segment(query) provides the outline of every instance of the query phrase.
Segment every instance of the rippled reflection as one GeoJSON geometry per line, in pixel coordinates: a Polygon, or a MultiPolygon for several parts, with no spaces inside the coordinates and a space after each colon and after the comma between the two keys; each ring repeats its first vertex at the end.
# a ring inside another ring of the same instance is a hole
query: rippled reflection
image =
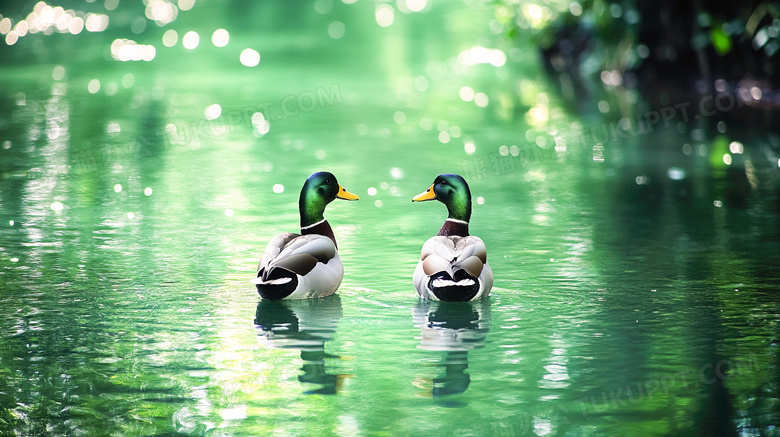
{"type": "Polygon", "coordinates": [[[303,361],[302,372],[298,377],[299,382],[318,385],[321,387],[307,390],[305,394],[335,394],[340,390],[343,380],[354,375],[340,373],[339,361],[343,358],[325,352],[326,342],[333,340],[339,320],[343,317],[340,296],[335,295],[324,299],[316,299],[281,301],[260,300],[257,306],[255,320],[258,336],[261,342],[272,348],[300,350],[300,356],[303,361]]]}
{"type": "Polygon", "coordinates": [[[449,302],[419,301],[412,309],[412,317],[414,324],[420,328],[420,343],[417,348],[430,351],[444,352],[437,367],[442,371],[439,376],[433,379],[432,394],[434,398],[464,393],[468,388],[472,379],[467,372],[469,351],[484,347],[484,342],[490,329],[491,318],[489,298],[479,302],[458,303],[449,302]]]}

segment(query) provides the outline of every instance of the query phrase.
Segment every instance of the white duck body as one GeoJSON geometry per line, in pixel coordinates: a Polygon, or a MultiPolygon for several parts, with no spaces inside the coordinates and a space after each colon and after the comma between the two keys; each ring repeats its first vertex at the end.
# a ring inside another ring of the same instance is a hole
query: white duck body
{"type": "Polygon", "coordinates": [[[256,285],[261,296],[268,299],[305,299],[326,297],[335,293],[339,286],[343,277],[343,265],[334,242],[327,236],[316,234],[303,235],[295,233],[284,233],[278,235],[269,242],[258,266],[257,275],[251,282],[256,285]]]}
{"type": "Polygon", "coordinates": [[[422,247],[420,260],[417,264],[413,276],[413,283],[419,296],[425,299],[440,300],[474,301],[488,296],[493,284],[493,273],[487,262],[487,253],[485,243],[478,236],[437,235],[427,240],[422,247]]]}

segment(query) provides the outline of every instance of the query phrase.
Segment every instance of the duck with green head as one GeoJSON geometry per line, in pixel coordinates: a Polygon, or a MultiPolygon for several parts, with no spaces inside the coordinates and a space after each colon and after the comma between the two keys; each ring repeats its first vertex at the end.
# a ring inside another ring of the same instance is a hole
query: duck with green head
{"type": "Polygon", "coordinates": [[[427,240],[422,247],[420,260],[416,266],[413,276],[413,282],[420,298],[447,301],[471,301],[488,297],[493,284],[492,270],[488,264],[485,244],[480,238],[469,234],[469,223],[472,207],[470,190],[464,178],[456,174],[440,174],[426,191],[414,197],[412,202],[438,200],[447,207],[448,216],[437,235],[427,240]]]}
{"type": "Polygon", "coordinates": [[[335,236],[331,227],[323,215],[326,206],[335,199],[358,200],[358,196],[346,191],[338,182],[333,174],[328,172],[317,172],[308,177],[301,190],[299,202],[301,233],[281,233],[269,242],[258,266],[256,277],[252,281],[261,297],[268,300],[291,299],[304,299],[331,296],[337,290],[343,277],[343,265],[338,253],[335,236]]]}

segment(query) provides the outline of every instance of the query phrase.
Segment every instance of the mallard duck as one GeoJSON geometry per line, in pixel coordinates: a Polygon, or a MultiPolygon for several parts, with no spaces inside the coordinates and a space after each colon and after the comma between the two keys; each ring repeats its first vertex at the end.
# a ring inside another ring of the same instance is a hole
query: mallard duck
{"type": "Polygon", "coordinates": [[[440,174],[427,190],[413,198],[413,202],[437,200],[445,204],[448,210],[448,216],[437,235],[427,240],[422,247],[420,260],[416,266],[413,276],[413,283],[419,295],[425,299],[448,301],[470,301],[488,297],[493,284],[493,273],[488,264],[485,243],[478,237],[469,235],[468,226],[472,208],[471,195],[467,182],[458,174],[440,174]]]}
{"type": "Polygon", "coordinates": [[[325,207],[336,198],[348,200],[359,200],[358,196],[347,191],[338,183],[334,175],[328,172],[317,172],[307,178],[301,190],[299,202],[301,233],[281,233],[269,242],[259,263],[256,276],[250,283],[255,284],[261,297],[268,300],[320,298],[332,295],[338,288],[343,277],[343,266],[338,253],[336,240],[332,229],[323,215],[325,207]]]}

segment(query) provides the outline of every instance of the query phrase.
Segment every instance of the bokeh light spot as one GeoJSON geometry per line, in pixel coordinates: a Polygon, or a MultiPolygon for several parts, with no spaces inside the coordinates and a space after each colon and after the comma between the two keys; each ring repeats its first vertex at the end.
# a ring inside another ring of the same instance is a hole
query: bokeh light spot
{"type": "Polygon", "coordinates": [[[496,49],[490,49],[479,46],[475,46],[458,54],[458,59],[463,65],[470,66],[477,64],[490,64],[496,67],[502,67],[506,62],[506,56],[503,51],[496,49]]]}
{"type": "Polygon", "coordinates": [[[217,47],[223,47],[227,45],[229,41],[229,34],[227,30],[220,28],[215,31],[212,35],[212,43],[217,47]]]}
{"type": "Polygon", "coordinates": [[[131,73],[126,73],[122,78],[122,86],[125,88],[129,88],[133,86],[134,84],[134,75],[131,73]]]}
{"type": "Polygon", "coordinates": [[[183,46],[187,49],[192,50],[198,47],[199,43],[199,34],[194,31],[188,31],[182,39],[183,46]]]}
{"type": "Polygon", "coordinates": [[[476,93],[474,97],[474,101],[477,106],[483,108],[487,106],[489,102],[488,96],[484,93],[479,92],[481,93],[476,93]]]}
{"type": "Polygon", "coordinates": [[[156,54],[156,50],[154,46],[150,45],[142,45],[141,54],[142,59],[147,62],[152,60],[155,58],[156,54]]]}
{"type": "Polygon", "coordinates": [[[152,61],[156,55],[156,49],[151,45],[138,44],[132,40],[121,38],[123,39],[115,39],[111,45],[111,51],[113,59],[125,62],[128,61],[152,61]]]}
{"type": "Polygon", "coordinates": [[[187,11],[193,8],[195,3],[195,0],[178,0],[178,6],[181,11],[187,11]]]}
{"type": "Polygon", "coordinates": [[[170,3],[166,0],[148,0],[145,12],[147,18],[156,22],[157,25],[161,27],[172,22],[176,19],[179,10],[174,4],[170,3]]]}
{"type": "Polygon", "coordinates": [[[345,26],[343,22],[338,21],[334,21],[329,24],[328,29],[328,35],[334,39],[338,39],[342,38],[345,34],[345,26]]]}
{"type": "Polygon", "coordinates": [[[278,194],[283,192],[284,190],[284,186],[281,184],[274,184],[272,188],[273,192],[278,194]]]}
{"type": "Polygon", "coordinates": [[[270,124],[265,118],[264,113],[258,112],[252,115],[251,121],[256,131],[260,136],[264,135],[269,132],[270,128],[270,124]]]}
{"type": "Polygon", "coordinates": [[[390,6],[386,4],[381,4],[376,7],[375,12],[375,17],[378,25],[382,27],[388,27],[392,25],[394,20],[394,9],[390,6]]]}
{"type": "Polygon", "coordinates": [[[213,120],[219,118],[221,114],[221,106],[218,104],[212,104],[206,108],[204,112],[205,114],[206,119],[211,120],[213,120]]]}
{"type": "Polygon", "coordinates": [[[136,34],[140,34],[144,32],[146,28],[146,24],[147,22],[145,18],[143,17],[137,17],[131,24],[130,29],[132,33],[136,34]]]}
{"type": "Polygon", "coordinates": [[[420,12],[426,8],[427,4],[427,0],[406,0],[406,6],[410,11],[415,12],[420,12]]]}
{"type": "Polygon", "coordinates": [[[52,72],[52,78],[57,81],[62,80],[65,76],[65,69],[63,66],[57,65],[59,66],[55,66],[52,72]]]}
{"type": "Polygon", "coordinates": [[[107,15],[91,13],[86,15],[85,23],[85,27],[88,32],[100,32],[104,31],[108,27],[109,19],[107,15]]]}
{"type": "Polygon", "coordinates": [[[242,65],[249,67],[254,67],[258,65],[260,61],[261,57],[259,53],[255,50],[250,48],[246,48],[241,52],[240,57],[240,61],[242,65]]]}
{"type": "Polygon", "coordinates": [[[667,175],[670,179],[675,180],[681,180],[685,179],[686,175],[686,173],[684,169],[679,167],[671,167],[667,169],[667,175]]]}
{"type": "Polygon", "coordinates": [[[471,87],[465,86],[461,87],[459,91],[459,95],[462,100],[466,102],[470,102],[474,99],[474,95],[475,95],[474,91],[471,87]]]}
{"type": "Polygon", "coordinates": [[[74,35],[80,34],[83,30],[85,25],[84,18],[76,16],[70,22],[68,28],[68,32],[74,35]]]}
{"type": "Polygon", "coordinates": [[[97,93],[100,89],[100,81],[97,79],[93,79],[89,82],[88,87],[88,91],[93,94],[97,93]]]}
{"type": "Polygon", "coordinates": [[[0,34],[6,35],[11,29],[13,24],[10,18],[6,17],[4,17],[0,22],[0,34]]]}
{"type": "Polygon", "coordinates": [[[171,47],[175,45],[178,41],[178,35],[176,31],[172,29],[168,29],[163,35],[162,39],[163,45],[167,47],[171,47]]]}
{"type": "Polygon", "coordinates": [[[9,32],[8,32],[5,39],[6,43],[6,44],[10,46],[15,44],[18,40],[19,35],[18,37],[17,31],[13,30],[9,32]]]}

